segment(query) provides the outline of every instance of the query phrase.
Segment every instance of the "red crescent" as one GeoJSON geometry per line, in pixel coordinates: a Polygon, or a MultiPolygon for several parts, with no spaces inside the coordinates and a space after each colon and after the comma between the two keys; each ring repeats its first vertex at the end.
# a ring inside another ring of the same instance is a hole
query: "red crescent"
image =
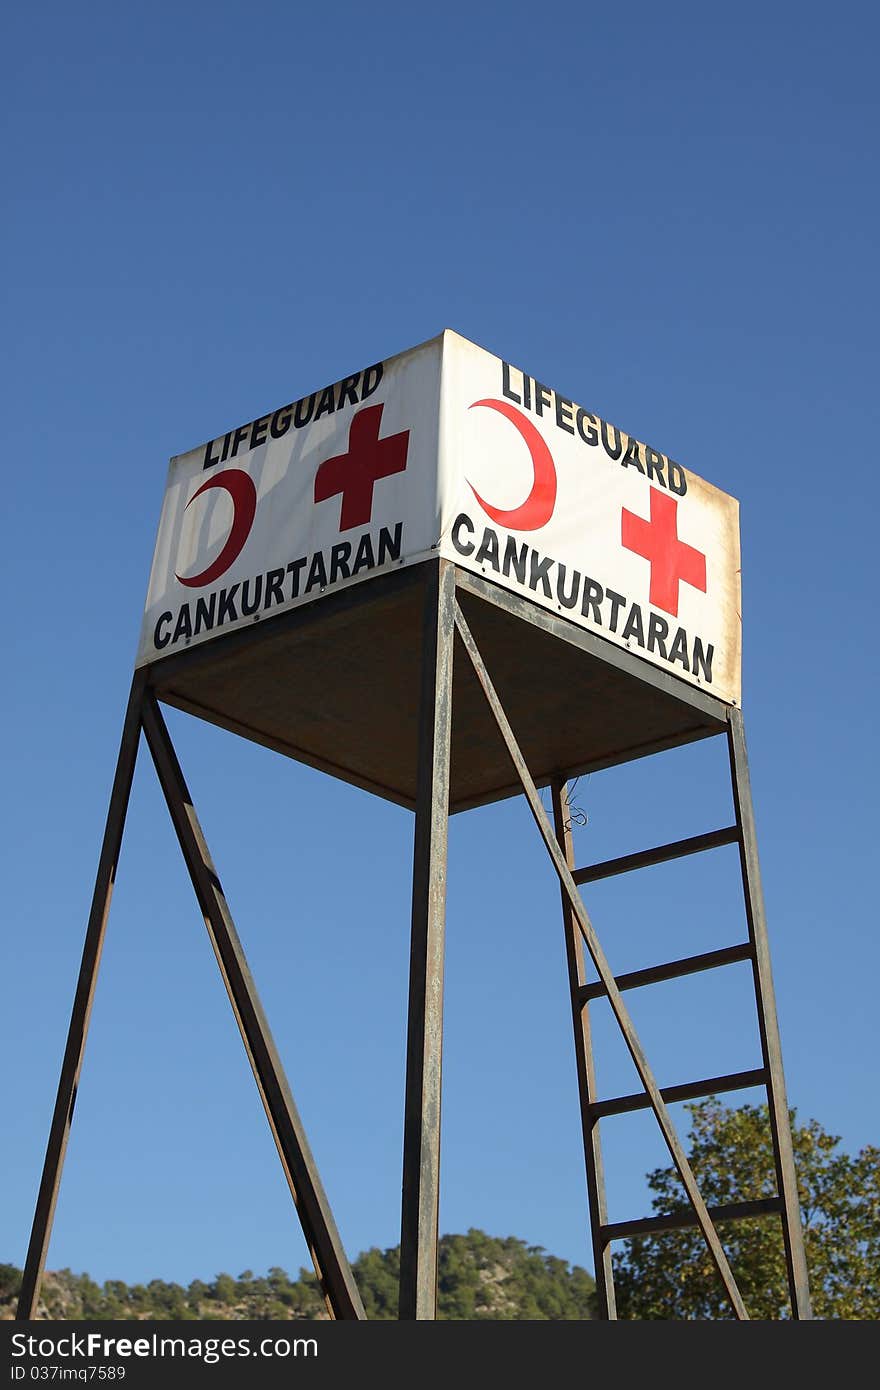
{"type": "Polygon", "coordinates": [[[529,495],[519,507],[509,510],[495,508],[483,499],[472,484],[468,483],[481,507],[495,522],[507,528],[523,531],[535,530],[545,525],[553,514],[557,492],[557,474],[551,453],[545,441],[533,423],[508,403],[497,399],[484,399],[473,403],[469,408],[486,407],[497,411],[503,415],[516,427],[529,449],[534,471],[534,483],[529,495]]]}
{"type": "Polygon", "coordinates": [[[257,500],[256,488],[251,477],[240,469],[228,469],[211,477],[190,498],[187,507],[207,490],[219,487],[226,490],[232,499],[234,511],[233,524],[226,542],[214,561],[199,574],[186,578],[176,574],[178,581],[187,587],[198,587],[211,583],[228,569],[239,555],[248,537],[255,515],[257,500]]]}

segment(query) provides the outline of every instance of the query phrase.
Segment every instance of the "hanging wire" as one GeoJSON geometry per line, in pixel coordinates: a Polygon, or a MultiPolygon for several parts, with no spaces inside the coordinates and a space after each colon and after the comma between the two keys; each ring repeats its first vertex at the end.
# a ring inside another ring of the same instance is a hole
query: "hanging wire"
{"type": "MultiPolygon", "coordinates": [[[[589,817],[583,807],[575,802],[574,795],[582,777],[577,777],[566,789],[566,805],[569,815],[564,827],[569,830],[576,826],[582,827],[588,825],[589,817]]],[[[588,775],[585,781],[590,781],[588,775]]]]}

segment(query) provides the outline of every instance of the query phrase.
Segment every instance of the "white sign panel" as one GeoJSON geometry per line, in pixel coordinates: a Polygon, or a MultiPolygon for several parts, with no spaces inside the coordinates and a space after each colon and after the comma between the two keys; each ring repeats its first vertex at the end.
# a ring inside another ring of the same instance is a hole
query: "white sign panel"
{"type": "Polygon", "coordinates": [[[737,502],[657,450],[644,445],[534,378],[449,331],[428,343],[240,427],[171,461],[138,656],[141,665],[398,567],[440,554],[728,702],[740,700],[740,570],[737,502]]]}
{"type": "Polygon", "coordinates": [[[655,449],[642,444],[539,381],[454,334],[446,334],[441,414],[442,466],[444,472],[442,554],[730,703],[740,699],[740,568],[738,503],[655,449]]]}
{"type": "Polygon", "coordinates": [[[441,521],[437,486],[438,415],[442,338],[367,369],[171,459],[137,661],[138,666],[319,598],[327,592],[436,555],[441,521]]]}

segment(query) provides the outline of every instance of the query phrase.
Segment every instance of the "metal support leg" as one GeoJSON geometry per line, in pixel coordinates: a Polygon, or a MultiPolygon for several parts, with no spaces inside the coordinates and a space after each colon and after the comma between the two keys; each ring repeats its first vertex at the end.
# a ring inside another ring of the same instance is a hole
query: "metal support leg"
{"type": "Polygon", "coordinates": [[[809,1320],[812,1316],[808,1275],[804,1245],[773,983],[742,713],[737,709],[731,709],[728,742],[734,799],[740,834],[740,855],[746,915],[753,952],[753,972],[764,1066],[766,1070],[770,1120],[778,1191],[782,1199],[783,1235],[793,1318],[809,1320]]]}
{"type": "Polygon", "coordinates": [[[366,1316],[310,1148],[218,877],[162,715],[152,693],[145,694],[142,714],[144,731],[181,848],[243,1040],[329,1311],[336,1319],[362,1319],[366,1316]]]}
{"type": "Polygon", "coordinates": [[[404,1130],[399,1316],[403,1320],[436,1318],[439,1203],[439,1179],[444,953],[455,586],[454,566],[441,559],[427,579],[424,606],[422,675],[415,826],[404,1130]]]}
{"type": "Polygon", "coordinates": [[[35,1318],[82,1065],[95,990],[136,760],[140,731],[140,713],[145,677],[136,672],[131,687],[112,790],[69,1028],[16,1315],[18,1321],[35,1318]]]}
{"type": "Polygon", "coordinates": [[[745,1320],[748,1315],[728,1261],[660,1091],[646,1058],[636,1031],[563,854],[553,832],[537,790],[461,609],[455,603],[455,623],[523,788],[531,811],[567,898],[594,965],[601,979],[612,1010],[694,1212],[734,1313],[738,1319],[745,1320]]]}
{"type": "MultiPolygon", "coordinates": [[[[598,1117],[591,1110],[598,1098],[590,1029],[589,1002],[582,997],[581,991],[586,983],[583,943],[576,918],[564,888],[560,885],[566,949],[587,1182],[591,1235],[595,1275],[597,1310],[600,1319],[616,1319],[616,1311],[610,1243],[602,1239],[602,1230],[607,1224],[607,1207],[598,1117]]],[[[566,781],[554,781],[551,790],[555,833],[569,869],[573,871],[575,864],[568,806],[568,789],[566,781]]]]}

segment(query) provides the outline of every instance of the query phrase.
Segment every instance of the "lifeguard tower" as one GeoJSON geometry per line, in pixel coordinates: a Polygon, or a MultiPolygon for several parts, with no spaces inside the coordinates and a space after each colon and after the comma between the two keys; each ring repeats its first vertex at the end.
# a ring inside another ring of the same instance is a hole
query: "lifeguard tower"
{"type": "Polygon", "coordinates": [[[400,1318],[436,1317],[447,817],[501,798],[524,793],[560,884],[599,1316],[616,1317],[610,1249],[615,1238],[690,1225],[699,1226],[735,1316],[748,1316],[715,1226],[722,1221],[763,1216],[782,1222],[793,1318],[811,1314],[740,704],[740,576],[737,502],[670,459],[452,331],[260,417],[171,460],[137,656],[17,1316],[34,1318],[72,1116],[140,734],[148,744],[331,1316],[363,1319],[362,1303],[163,716],[165,703],[412,809],[415,823],[402,1193],[400,1318]],[[566,783],[576,775],[719,735],[727,740],[735,813],[733,824],[607,862],[577,867],[573,855],[566,783]],[[581,897],[579,885],[731,843],[739,845],[747,934],[730,946],[614,977],[581,897]],[[659,1088],[624,1002],[626,991],[743,961],[751,963],[762,1056],[760,1068],[659,1088]],[[776,1195],[723,1208],[707,1208],[668,1112],[671,1102],[753,1086],[766,1087],[776,1167],[776,1195]],[[611,1225],[607,1217],[599,1124],[605,1116],[652,1109],[691,1204],[686,1211],[611,1225]],[[634,1095],[597,1095],[589,1004],[607,998],[642,1085],[634,1095]],[[552,824],[537,790],[550,785],[552,824]]]}

